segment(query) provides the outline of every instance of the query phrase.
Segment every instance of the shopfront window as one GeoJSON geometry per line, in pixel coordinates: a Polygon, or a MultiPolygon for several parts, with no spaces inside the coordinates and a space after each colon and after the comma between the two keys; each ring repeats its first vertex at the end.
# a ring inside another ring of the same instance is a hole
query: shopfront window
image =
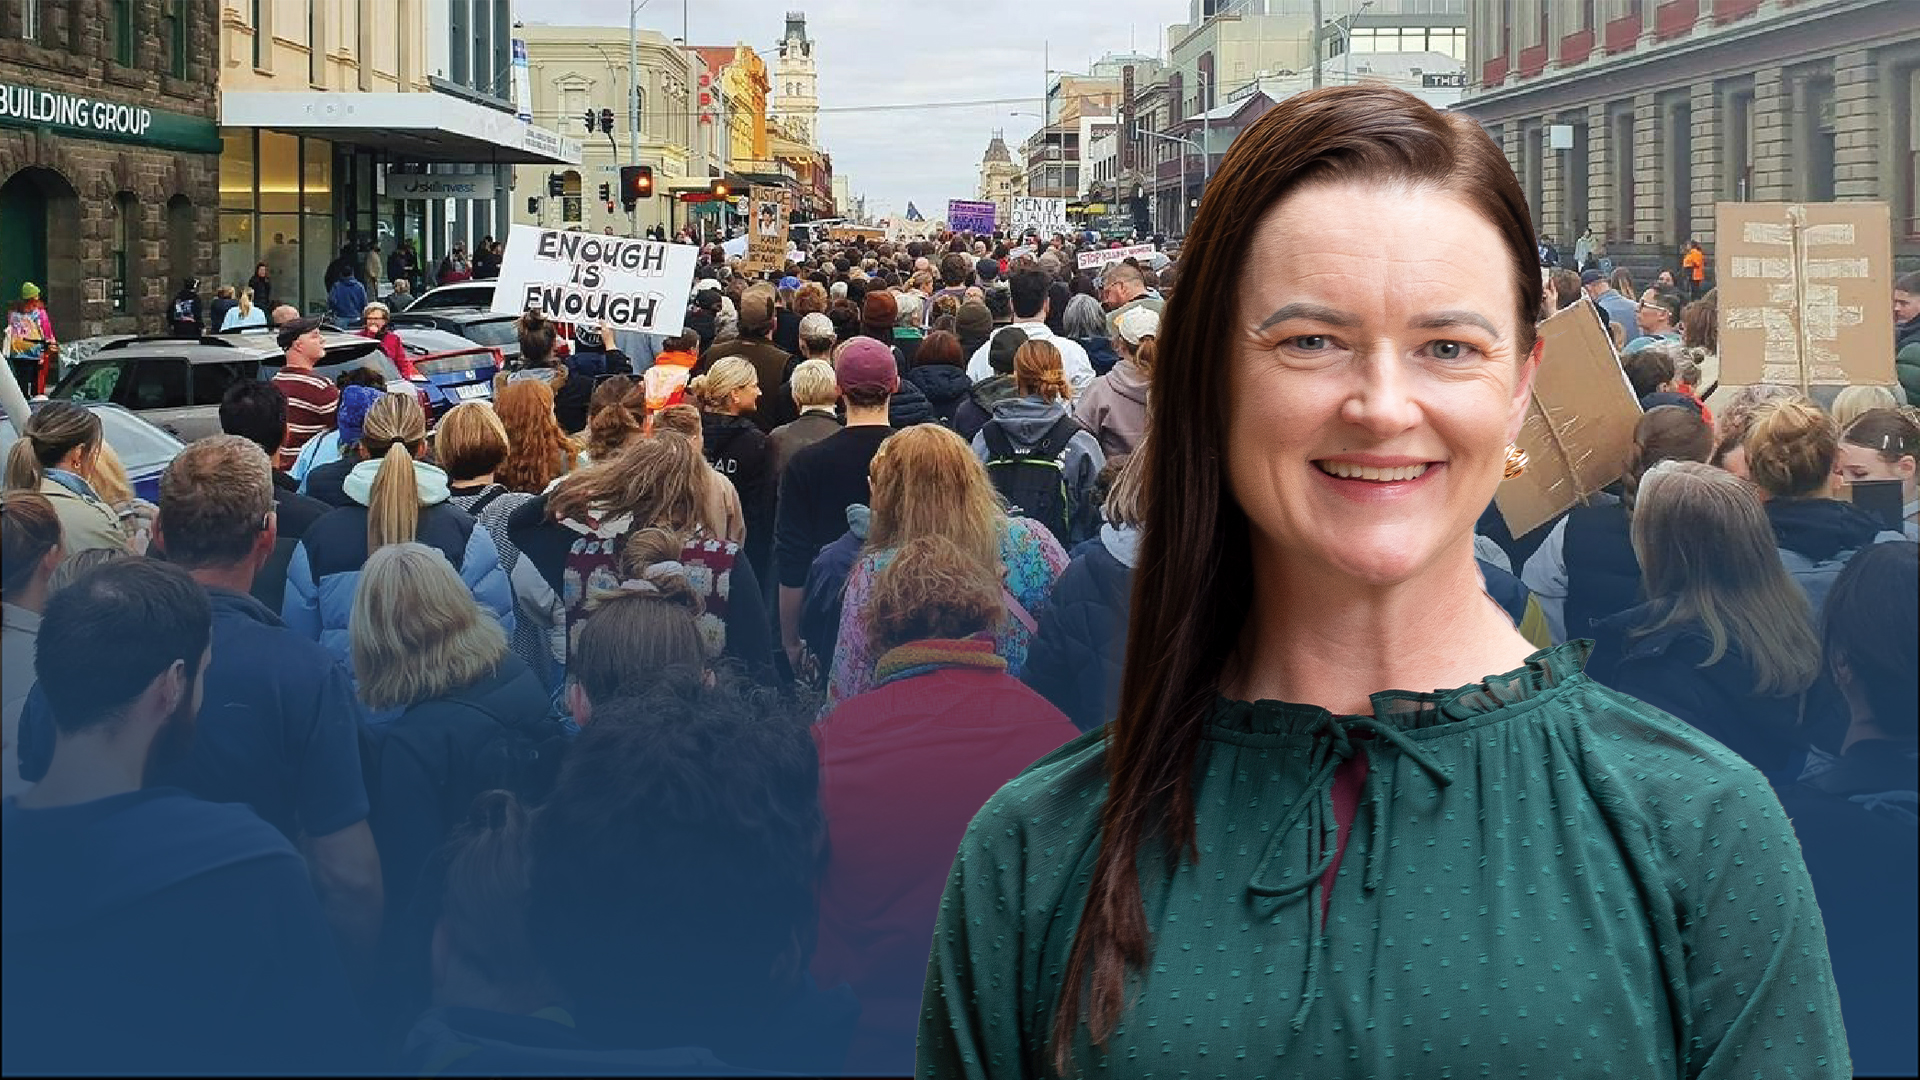
{"type": "Polygon", "coordinates": [[[275,131],[226,129],[221,171],[222,211],[220,227],[220,261],[222,281],[239,286],[252,276],[256,263],[265,263],[272,283],[271,292],[273,303],[290,303],[309,313],[322,309],[326,294],[325,269],[337,253],[335,246],[340,233],[335,224],[334,145],[328,141],[302,138],[275,131]]]}
{"type": "Polygon", "coordinates": [[[135,288],[132,278],[133,254],[138,248],[138,204],[136,195],[129,191],[121,191],[114,197],[115,219],[114,249],[112,255],[113,275],[110,284],[112,308],[115,313],[124,313],[130,310],[131,298],[135,288]]]}
{"type": "Polygon", "coordinates": [[[259,133],[259,209],[263,212],[297,212],[300,208],[300,150],[298,137],[262,129],[259,133]]]}

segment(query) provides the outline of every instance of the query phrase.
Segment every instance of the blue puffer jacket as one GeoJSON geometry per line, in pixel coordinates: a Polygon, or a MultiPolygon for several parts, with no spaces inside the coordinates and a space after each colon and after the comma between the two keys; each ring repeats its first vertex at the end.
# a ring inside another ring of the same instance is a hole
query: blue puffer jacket
{"type": "Polygon", "coordinates": [[[1126,643],[1130,605],[1131,569],[1137,551],[1138,531],[1105,524],[1098,537],[1077,546],[1071,563],[1057,581],[1049,606],[1040,619],[1021,679],[1065,714],[1081,731],[1089,731],[1110,721],[1116,711],[1126,643]]]}
{"type": "MultiPolygon", "coordinates": [[[[367,503],[379,460],[362,462],[349,475],[344,488],[354,504],[329,511],[309,527],[290,560],[281,616],[288,627],[318,642],[350,668],[348,626],[358,578],[369,554],[367,536],[367,503]]],[[[445,554],[483,609],[493,614],[511,639],[514,627],[514,600],[492,536],[470,515],[451,504],[445,472],[430,464],[415,461],[415,480],[421,505],[415,539],[445,554]]]]}

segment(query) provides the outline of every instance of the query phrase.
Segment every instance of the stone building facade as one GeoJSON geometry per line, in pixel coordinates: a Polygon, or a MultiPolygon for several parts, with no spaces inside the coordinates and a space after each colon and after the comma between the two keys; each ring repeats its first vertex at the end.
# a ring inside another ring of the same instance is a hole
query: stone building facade
{"type": "Polygon", "coordinates": [[[1475,0],[1469,11],[1469,91],[1459,107],[1481,121],[1504,149],[1527,195],[1540,231],[1566,248],[1588,223],[1616,250],[1637,251],[1670,264],[1690,237],[1714,244],[1714,205],[1720,201],[1885,200],[1891,207],[1896,261],[1904,269],[1920,264],[1920,127],[1913,104],[1920,93],[1920,24],[1907,0],[1585,0],[1577,5],[1544,0],[1475,0]]]}
{"type": "Polygon", "coordinates": [[[0,6],[0,235],[0,302],[13,303],[26,280],[40,285],[59,338],[66,341],[104,333],[158,332],[165,328],[168,301],[186,277],[198,278],[209,292],[218,269],[216,249],[220,159],[218,10],[213,0],[69,0],[0,6]]]}

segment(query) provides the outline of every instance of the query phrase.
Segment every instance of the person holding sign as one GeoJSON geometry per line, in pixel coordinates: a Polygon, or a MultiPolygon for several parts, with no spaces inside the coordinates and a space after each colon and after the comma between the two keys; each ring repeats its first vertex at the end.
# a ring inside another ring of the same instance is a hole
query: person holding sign
{"type": "Polygon", "coordinates": [[[1477,122],[1380,83],[1295,93],[1248,125],[1225,155],[1190,235],[1193,259],[1161,321],[1154,397],[1144,449],[1147,487],[1117,718],[1038,762],[987,802],[962,844],[941,903],[923,999],[917,1066],[920,1077],[1146,1076],[1169,1061],[1253,1059],[1275,1077],[1396,1073],[1496,1075],[1585,1070],[1585,1045],[1645,1075],[1704,1077],[1848,1070],[1848,1051],[1819,909],[1789,821],[1760,773],[1709,735],[1584,676],[1582,644],[1536,650],[1484,590],[1474,555],[1473,526],[1503,478],[1525,468],[1512,448],[1528,412],[1542,299],[1530,210],[1506,157],[1477,122]]]}

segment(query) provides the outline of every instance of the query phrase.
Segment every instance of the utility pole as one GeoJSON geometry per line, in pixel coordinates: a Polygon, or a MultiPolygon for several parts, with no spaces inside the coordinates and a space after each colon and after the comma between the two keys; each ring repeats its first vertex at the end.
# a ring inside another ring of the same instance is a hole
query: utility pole
{"type": "MultiPolygon", "coordinates": [[[[639,107],[637,85],[638,62],[637,55],[637,13],[640,0],[630,0],[628,89],[629,137],[629,165],[639,165],[639,107]]],[[[636,235],[640,232],[638,225],[638,203],[634,202],[629,212],[629,232],[636,235]]]]}
{"type": "Polygon", "coordinates": [[[1320,36],[1323,17],[1322,0],[1312,0],[1312,42],[1313,56],[1311,84],[1314,89],[1322,86],[1323,59],[1320,36]]]}

